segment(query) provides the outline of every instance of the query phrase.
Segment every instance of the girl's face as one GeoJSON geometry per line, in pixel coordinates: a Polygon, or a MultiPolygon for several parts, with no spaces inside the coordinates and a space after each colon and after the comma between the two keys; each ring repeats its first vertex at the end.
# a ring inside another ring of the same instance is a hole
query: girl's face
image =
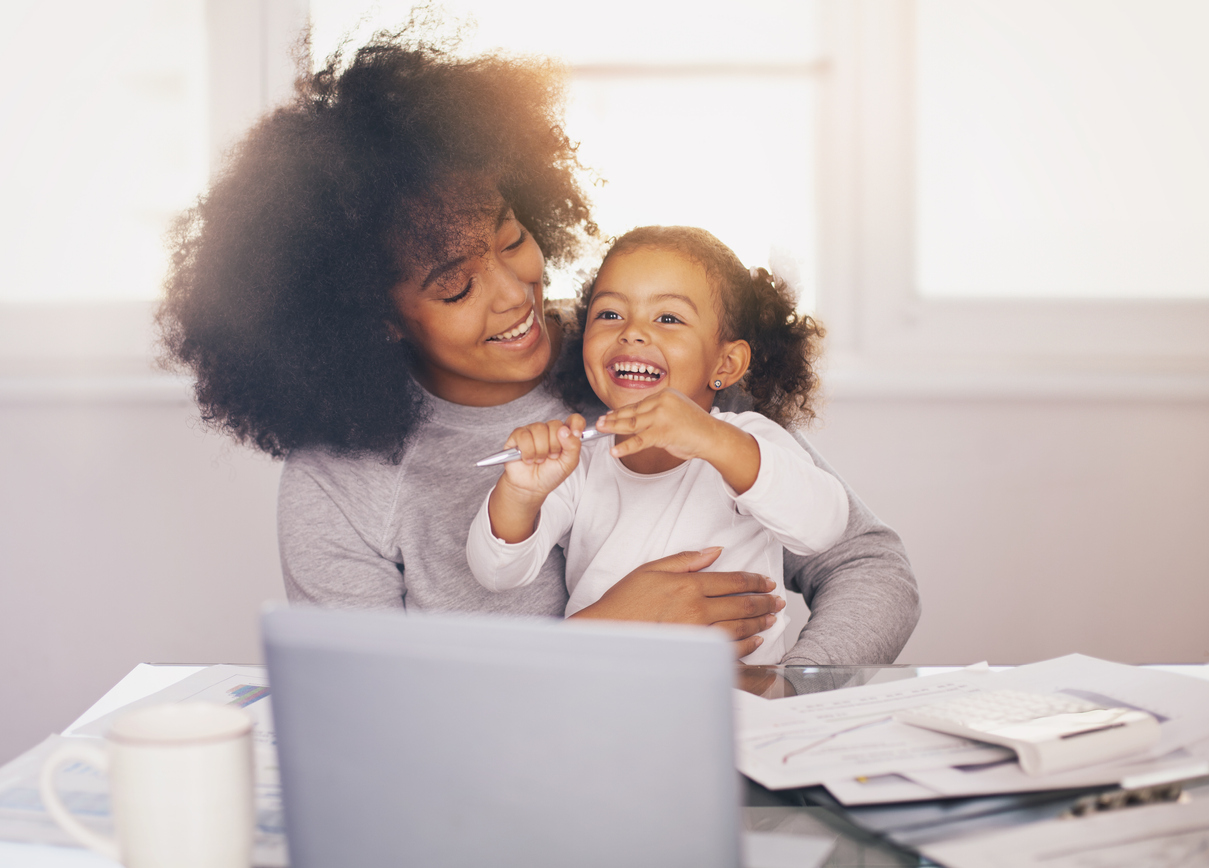
{"type": "Polygon", "coordinates": [[[538,384],[551,360],[551,342],[542,311],[543,255],[530,234],[517,220],[510,207],[504,205],[495,217],[487,217],[472,226],[468,253],[412,269],[412,274],[391,291],[402,332],[420,349],[422,364],[414,373],[423,386],[434,395],[454,403],[475,406],[501,405],[528,392],[538,384]]]}
{"type": "Polygon", "coordinates": [[[679,390],[708,412],[713,402],[714,391],[710,386],[733,343],[721,341],[715,294],[702,267],[675,252],[650,248],[640,248],[608,257],[598,273],[589,305],[583,344],[583,358],[587,377],[598,397],[611,409],[635,403],[668,387],[679,390]]]}

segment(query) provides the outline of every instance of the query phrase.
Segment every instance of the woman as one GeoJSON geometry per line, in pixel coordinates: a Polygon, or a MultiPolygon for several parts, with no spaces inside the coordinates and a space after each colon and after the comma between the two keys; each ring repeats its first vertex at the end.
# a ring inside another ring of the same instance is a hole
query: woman
{"type": "MultiPolygon", "coordinates": [[[[296,100],[263,119],[242,142],[207,196],[182,220],[160,323],[169,355],[195,373],[203,419],[286,461],[279,498],[279,537],[288,597],[319,604],[559,615],[567,602],[561,553],[554,551],[537,581],[522,589],[493,595],[473,581],[463,556],[469,522],[497,474],[472,467],[475,459],[496,450],[517,423],[567,414],[544,382],[561,343],[557,323],[543,315],[544,260],[566,261],[595,229],[578,182],[575,148],[560,129],[558,80],[551,66],[492,57],[458,60],[443,46],[404,33],[375,38],[343,66],[338,55],[322,71],[301,79],[296,100]]],[[[852,517],[843,541],[823,557],[786,559],[786,585],[805,593],[814,615],[786,662],[889,662],[897,655],[918,618],[917,592],[899,540],[850,494],[852,517]]],[[[701,572],[718,554],[708,550],[663,559],[633,572],[579,617],[717,624],[731,632],[740,655],[749,653],[784,602],[765,593],[773,583],[752,574],[701,572]]]]}

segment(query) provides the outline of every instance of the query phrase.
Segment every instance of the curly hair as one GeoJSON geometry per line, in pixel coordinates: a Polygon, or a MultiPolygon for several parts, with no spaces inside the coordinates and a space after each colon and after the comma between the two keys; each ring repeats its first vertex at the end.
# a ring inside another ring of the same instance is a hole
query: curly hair
{"type": "Polygon", "coordinates": [[[165,365],[185,368],[196,377],[195,396],[205,422],[279,458],[297,447],[320,445],[349,454],[379,453],[397,462],[408,436],[424,417],[423,393],[408,374],[419,353],[408,341],[390,343],[387,323],[397,319],[389,294],[413,266],[464,244],[469,213],[502,196],[551,262],[569,261],[585,237],[595,235],[575,147],[561,128],[562,71],[549,61],[498,56],[455,57],[451,41],[423,35],[429,26],[414,19],[403,31],[378,34],[346,62],[338,50],[317,73],[300,75],[292,102],[266,115],[236,148],[206,195],[178,220],[172,235],[173,261],[158,319],[165,365]]]}
{"type": "MultiPolygon", "coordinates": [[[[825,329],[811,316],[797,313],[793,293],[784,281],[763,268],[747,269],[730,248],[704,229],[678,226],[648,226],[631,230],[615,240],[602,261],[642,248],[669,251],[702,266],[719,301],[720,338],[725,341],[746,340],[752,351],[749,369],[739,383],[752,399],[754,410],[785,426],[803,424],[816,416],[812,400],[819,382],[815,366],[825,329]]],[[[581,411],[598,402],[587,379],[582,359],[583,335],[595,281],[593,277],[580,291],[554,382],[564,401],[581,411]]]]}

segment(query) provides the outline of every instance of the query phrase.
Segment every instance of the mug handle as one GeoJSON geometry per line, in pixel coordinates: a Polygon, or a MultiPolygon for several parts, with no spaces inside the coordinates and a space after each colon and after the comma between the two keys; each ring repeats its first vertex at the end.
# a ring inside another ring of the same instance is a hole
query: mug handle
{"type": "Polygon", "coordinates": [[[120,861],[119,849],[115,841],[91,830],[78,821],[65,807],[59,797],[54,782],[55,772],[70,762],[77,761],[107,773],[109,768],[109,757],[103,750],[91,745],[66,744],[57,749],[43,764],[40,775],[40,794],[42,802],[50,814],[62,828],[83,845],[115,861],[120,861]]]}

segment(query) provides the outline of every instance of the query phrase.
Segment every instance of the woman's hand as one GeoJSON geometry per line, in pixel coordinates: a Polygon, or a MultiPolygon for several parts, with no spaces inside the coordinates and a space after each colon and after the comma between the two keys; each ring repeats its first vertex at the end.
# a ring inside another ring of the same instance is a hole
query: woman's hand
{"type": "Polygon", "coordinates": [[[727,631],[736,643],[736,657],[743,657],[757,649],[763,640],[755,634],[772,626],[777,612],[784,608],[785,600],[767,593],[776,586],[768,577],[746,572],[698,572],[715,561],[722,549],[715,547],[698,552],[683,552],[648,563],[634,570],[614,585],[594,604],[570,617],[708,625],[718,626],[727,631]]]}

